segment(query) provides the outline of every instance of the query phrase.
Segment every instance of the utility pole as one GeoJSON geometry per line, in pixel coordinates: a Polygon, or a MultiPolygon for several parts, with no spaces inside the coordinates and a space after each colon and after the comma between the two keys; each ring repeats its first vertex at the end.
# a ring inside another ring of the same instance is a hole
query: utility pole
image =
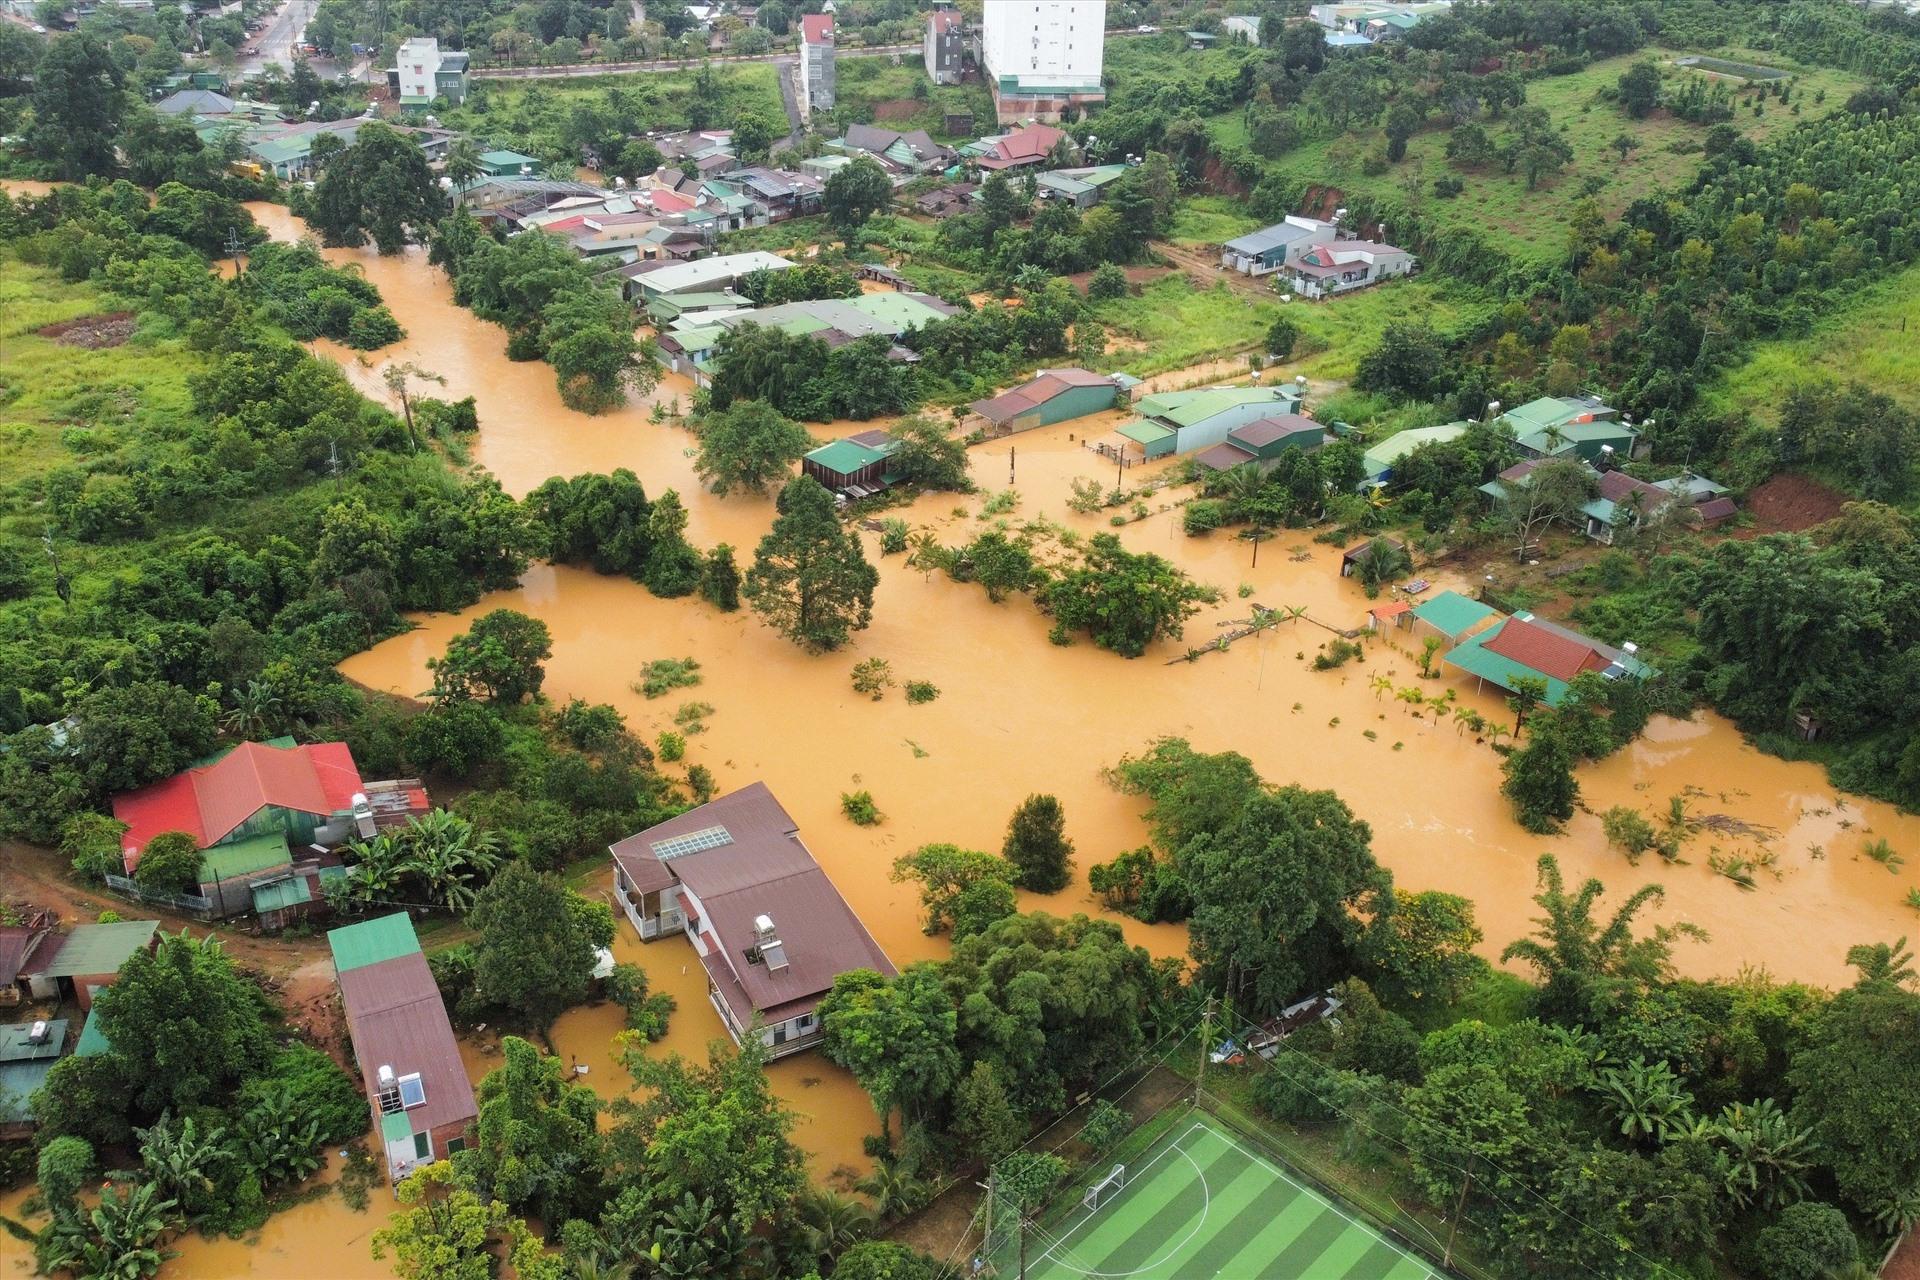
{"type": "Polygon", "coordinates": [[[1210,994],[1202,1012],[1200,1054],[1196,1074],[1196,1104],[1200,1101],[1203,1095],[1205,1069],[1210,1055],[1211,1045],[1211,1026],[1214,1015],[1215,1000],[1210,994]]]}
{"type": "Polygon", "coordinates": [[[1442,1266],[1451,1266],[1451,1251],[1454,1244],[1460,1219],[1464,1211],[1464,1206],[1471,1183],[1471,1169],[1464,1175],[1462,1191],[1450,1227],[1448,1238],[1443,1253],[1442,1266]]]}
{"type": "Polygon", "coordinates": [[[1010,445],[1009,456],[1009,485],[1013,484],[1015,477],[1015,462],[1016,450],[1014,446],[1010,445]]]}

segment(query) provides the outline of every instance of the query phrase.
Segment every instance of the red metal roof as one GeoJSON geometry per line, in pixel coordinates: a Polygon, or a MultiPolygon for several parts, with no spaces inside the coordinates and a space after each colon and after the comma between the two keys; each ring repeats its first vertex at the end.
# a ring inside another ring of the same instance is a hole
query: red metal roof
{"type": "Polygon", "coordinates": [[[827,43],[832,41],[834,32],[832,14],[804,14],[800,20],[803,40],[808,43],[827,43]]]}
{"type": "Polygon", "coordinates": [[[997,141],[993,155],[981,157],[978,162],[982,167],[991,169],[1036,162],[1045,159],[1059,142],[1067,136],[1063,131],[1047,125],[1035,123],[1014,131],[997,141]]]}
{"type": "Polygon", "coordinates": [[[187,831],[204,849],[224,838],[264,807],[271,805],[299,812],[326,816],[350,810],[353,795],[362,789],[362,781],[346,744],[334,742],[282,748],[246,742],[218,761],[114,798],[114,815],[129,826],[123,838],[129,867],[136,865],[138,852],[153,836],[168,831],[187,831]]]}
{"type": "Polygon", "coordinates": [[[1565,683],[1584,671],[1603,672],[1610,664],[1606,658],[1590,647],[1518,618],[1509,618],[1492,637],[1483,642],[1482,648],[1565,683]]]}

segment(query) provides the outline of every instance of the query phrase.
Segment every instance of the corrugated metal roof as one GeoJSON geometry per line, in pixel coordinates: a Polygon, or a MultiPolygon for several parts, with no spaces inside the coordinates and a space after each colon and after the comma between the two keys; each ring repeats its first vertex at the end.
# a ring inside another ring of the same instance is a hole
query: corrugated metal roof
{"type": "Polygon", "coordinates": [[[1138,420],[1121,425],[1116,429],[1119,434],[1140,444],[1147,445],[1172,437],[1177,433],[1173,429],[1160,424],[1143,420],[1138,420]]]}
{"type": "Polygon", "coordinates": [[[0,1024],[0,1063],[7,1063],[58,1058],[63,1051],[68,1023],[64,1018],[47,1022],[47,1035],[45,1041],[35,1044],[30,1038],[34,1023],[0,1024]]]}
{"type": "Polygon", "coordinates": [[[47,927],[34,928],[27,926],[0,926],[0,986],[12,986],[21,972],[34,972],[34,957],[48,958],[59,944],[58,937],[47,927]]]}
{"type": "Polygon", "coordinates": [[[290,864],[291,858],[284,833],[270,833],[203,850],[203,883],[257,874],[290,864]]]}
{"type": "Polygon", "coordinates": [[[1456,638],[1487,619],[1499,616],[1499,611],[1483,603],[1448,589],[1418,604],[1412,611],[1417,618],[1440,631],[1449,638],[1456,638]]]}
{"type": "Polygon", "coordinates": [[[337,973],[344,974],[360,968],[421,951],[409,915],[401,912],[332,930],[327,935],[337,973]]]}
{"type": "Polygon", "coordinates": [[[410,1133],[473,1118],[478,1111],[458,1046],[426,958],[416,951],[342,972],[339,979],[356,1061],[360,1066],[370,1107],[378,1108],[378,1071],[381,1066],[391,1067],[396,1077],[419,1073],[425,1096],[424,1104],[405,1110],[410,1133]]]}
{"type": "MultiPolygon", "coordinates": [[[[133,855],[158,833],[179,830],[192,835],[203,849],[211,846],[269,805],[322,816],[350,810],[352,796],[361,789],[361,780],[347,745],[336,741],[284,749],[261,743],[244,743],[212,765],[189,770],[161,782],[114,798],[114,815],[129,825],[122,846],[133,855]]],[[[129,858],[129,866],[137,865],[137,856],[129,858]]]]}
{"type": "Polygon", "coordinates": [[[1252,386],[1157,393],[1143,398],[1138,407],[1143,416],[1162,419],[1177,426],[1191,426],[1231,409],[1247,404],[1271,402],[1277,405],[1298,403],[1299,395],[1293,388],[1282,386],[1252,386]]]}
{"type": "Polygon", "coordinates": [[[77,977],[116,973],[128,958],[149,945],[159,927],[156,920],[77,925],[53,959],[41,972],[46,977],[77,977]]]}
{"type": "Polygon", "coordinates": [[[74,1048],[74,1056],[94,1056],[111,1051],[111,1043],[105,1032],[102,1020],[97,1014],[89,1014],[82,1032],[74,1048]]]}
{"type": "Polygon", "coordinates": [[[292,876],[283,879],[252,887],[252,906],[255,913],[266,913],[313,901],[310,884],[304,876],[292,876]]]}

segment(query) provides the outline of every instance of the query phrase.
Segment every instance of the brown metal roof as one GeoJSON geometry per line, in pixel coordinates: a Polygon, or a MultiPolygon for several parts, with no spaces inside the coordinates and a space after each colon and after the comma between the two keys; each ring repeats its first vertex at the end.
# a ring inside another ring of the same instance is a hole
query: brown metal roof
{"type": "MultiPolygon", "coordinates": [[[[694,886],[695,894],[722,893],[759,878],[751,875],[751,863],[770,849],[781,858],[793,857],[787,850],[797,850],[797,857],[811,864],[811,857],[797,841],[797,825],[763,783],[755,783],[621,840],[610,846],[610,852],[638,889],[651,891],[671,886],[675,878],[653,854],[654,844],[717,826],[727,828],[732,844],[700,853],[698,860],[704,862],[720,854],[729,855],[721,862],[745,864],[739,871],[716,865],[715,882],[706,888],[694,886]],[[746,877],[730,884],[718,877],[732,875],[746,877]]],[[[768,868],[768,874],[780,874],[803,865],[799,860],[768,868]]],[[[694,859],[682,857],[680,871],[694,859]]]]}
{"type": "Polygon", "coordinates": [[[419,1073],[425,1092],[425,1104],[407,1111],[414,1133],[475,1117],[477,1113],[473,1092],[446,1012],[425,956],[414,952],[338,974],[354,1051],[370,1106],[378,1114],[377,1079],[379,1066],[390,1066],[397,1077],[419,1073]]]}
{"type": "Polygon", "coordinates": [[[1254,455],[1230,440],[1205,449],[1194,456],[1195,465],[1215,471],[1225,471],[1256,460],[1254,455]]]}
{"type": "Polygon", "coordinates": [[[57,951],[61,937],[52,932],[50,921],[44,918],[30,925],[0,927],[0,987],[13,985],[21,973],[33,973],[36,954],[41,961],[49,960],[57,951]]]}
{"type": "Polygon", "coordinates": [[[1258,448],[1296,434],[1310,432],[1322,435],[1326,429],[1324,425],[1302,415],[1288,413],[1265,417],[1233,429],[1228,433],[1231,439],[1248,446],[1258,448]]]}

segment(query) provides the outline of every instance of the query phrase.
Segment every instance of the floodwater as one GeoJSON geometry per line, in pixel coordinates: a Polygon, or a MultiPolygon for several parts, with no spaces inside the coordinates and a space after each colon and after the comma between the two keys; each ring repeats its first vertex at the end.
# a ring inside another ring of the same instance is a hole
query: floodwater
{"type": "MultiPolygon", "coordinates": [[[[1517,828],[1499,794],[1499,758],[1485,744],[1373,687],[1374,676],[1458,700],[1507,723],[1504,701],[1456,676],[1420,681],[1406,632],[1370,642],[1365,660],[1325,673],[1306,666],[1331,631],[1361,625],[1367,601],[1338,571],[1338,552],[1291,531],[1254,549],[1223,534],[1186,538],[1166,495],[1148,496],[1148,515],[1117,530],[1131,549],[1158,551],[1225,595],[1188,624],[1186,639],[1129,662],[1088,645],[1050,645],[1046,621],[1022,598],[995,605],[977,588],[925,576],[863,536],[882,572],[871,626],[835,655],[807,656],[746,613],[722,614],[696,599],[662,602],[627,580],[546,565],[462,614],[420,617],[417,629],[343,663],[344,673],[373,687],[411,694],[427,686],[425,663],[480,611],[511,606],[544,619],[554,635],[546,692],[615,704],[648,739],[669,727],[681,702],[712,703],[706,731],[690,738],[687,762],[709,766],[724,790],[764,779],[800,824],[802,836],[896,964],[943,955],[946,943],[921,934],[914,893],[887,878],[892,858],[932,840],[997,851],[1010,810],[1031,791],[1060,796],[1083,874],[1061,894],[1024,903],[1058,912],[1098,909],[1084,886],[1084,866],[1145,842],[1140,803],[1107,786],[1101,769],[1164,734],[1246,754],[1269,780],[1335,789],[1373,828],[1376,853],[1406,889],[1444,888],[1475,900],[1489,956],[1532,927],[1535,855],[1556,851],[1570,880],[1599,875],[1619,897],[1646,880],[1665,884],[1669,896],[1652,918],[1704,925],[1712,943],[1682,945],[1677,964],[1689,975],[1731,975],[1748,966],[1828,986],[1846,981],[1845,948],[1909,932],[1912,918],[1901,900],[1920,865],[1893,874],[1859,854],[1867,838],[1883,838],[1911,858],[1920,848],[1920,820],[1875,802],[1837,797],[1820,769],[1758,754],[1719,716],[1654,721],[1642,741],[1581,775],[1585,812],[1558,838],[1534,837],[1517,828]],[[1622,803],[1659,815],[1682,793],[1692,818],[1710,820],[1673,867],[1650,857],[1634,868],[1604,842],[1595,813],[1622,803]],[[866,657],[887,659],[897,680],[932,680],[939,699],[914,707],[895,689],[877,703],[852,693],[849,670],[866,657]],[[1249,614],[1251,603],[1305,608],[1305,617],[1188,663],[1176,660],[1249,614]],[[628,688],[647,660],[690,656],[701,661],[704,683],[650,702],[628,688]],[[1713,854],[1771,858],[1748,891],[1709,869],[1713,854]],[[877,828],[857,828],[838,812],[841,793],[865,789],[886,816],[877,828]]],[[[691,434],[649,421],[648,404],[690,394],[678,378],[623,412],[593,418],[564,408],[547,365],[504,360],[505,332],[452,305],[449,284],[417,251],[389,258],[343,249],[327,256],[362,268],[409,333],[401,344],[370,356],[317,343],[376,398],[385,364],[404,359],[447,378],[446,396],[475,395],[481,427],[472,455],[517,496],[552,476],[630,467],[652,492],[679,489],[698,545],[729,541],[745,559],[773,519],[771,499],[705,494],[693,473],[691,434]]],[[[186,1239],[169,1276],[385,1275],[364,1249],[372,1221],[331,1196],[274,1218],[254,1248],[186,1239]]],[[[1084,447],[1121,419],[1116,413],[984,444],[972,454],[976,481],[1022,495],[1007,520],[1046,518],[1086,536],[1109,528],[1109,513],[1075,515],[1064,504],[1075,477],[1115,483],[1115,465],[1084,447]]],[[[795,1135],[820,1177],[863,1166],[861,1138],[878,1127],[867,1099],[848,1076],[813,1053],[772,1066],[774,1088],[803,1118],[795,1135]]],[[[722,1031],[691,948],[679,938],[641,945],[623,923],[616,951],[680,1001],[663,1048],[697,1056],[722,1031]]],[[[606,1005],[572,1011],[555,1027],[555,1045],[605,1097],[626,1083],[611,1053],[620,1010],[606,1005]]],[[[983,529],[982,496],[930,495],[895,513],[955,545],[983,529]]],[[[1184,929],[1121,921],[1129,936],[1159,956],[1184,952],[1184,929]]],[[[1235,374],[1225,360],[1153,380],[1160,389],[1235,374]]],[[[282,208],[257,205],[253,214],[277,237],[300,231],[282,208]]],[[[475,1079],[497,1060],[470,1046],[475,1079]]],[[[837,423],[814,429],[824,438],[873,424],[837,423]]],[[[1127,470],[1130,489],[1151,470],[1127,470]]]]}

